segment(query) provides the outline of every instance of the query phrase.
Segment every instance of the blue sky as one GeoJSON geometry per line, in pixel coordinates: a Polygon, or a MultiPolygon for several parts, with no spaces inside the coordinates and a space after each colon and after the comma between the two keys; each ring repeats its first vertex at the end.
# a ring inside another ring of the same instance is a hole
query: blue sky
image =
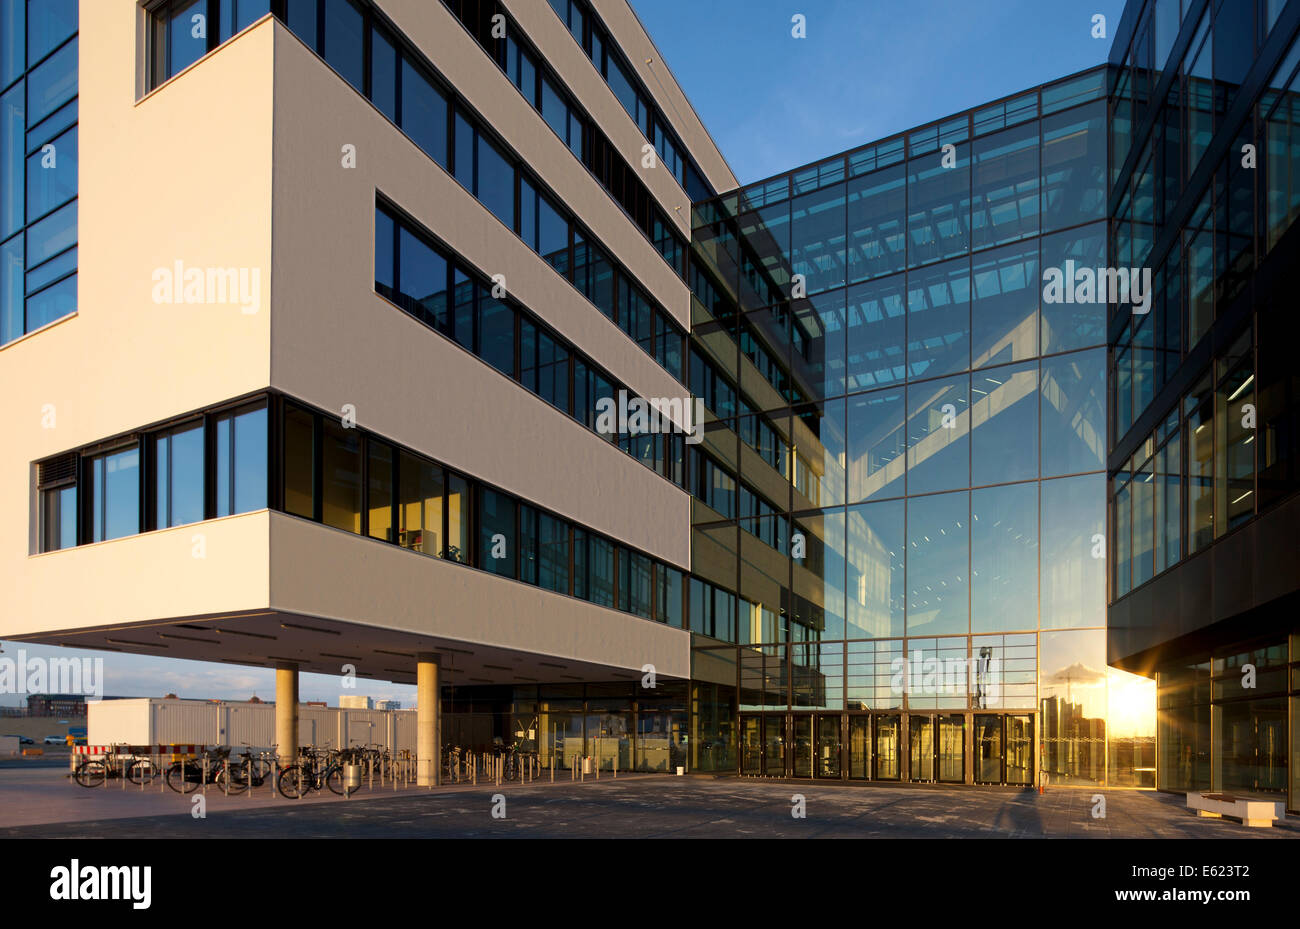
{"type": "Polygon", "coordinates": [[[1120,0],[705,0],[629,0],[741,183],[750,183],[952,113],[1105,62],[1124,5],[1120,0]],[[1092,16],[1099,13],[1106,17],[1106,39],[1092,38],[1092,16]],[[793,15],[806,17],[806,39],[791,38],[793,15]]]}
{"type": "MultiPolygon", "coordinates": [[[[1123,6],[1122,0],[810,0],[795,3],[766,0],[631,0],[637,13],[740,180],[748,183],[1105,61],[1123,6]],[[806,17],[807,39],[791,38],[792,18],[798,12],[806,17]],[[1107,38],[1092,38],[1092,15],[1106,15],[1107,38]]],[[[103,656],[106,694],[160,696],[170,691],[184,697],[246,699],[254,693],[266,699],[274,695],[273,670],[111,653],[95,653],[3,642],[1,659],[14,657],[19,646],[37,657],[103,656]]],[[[337,678],[303,674],[302,699],[335,702],[342,691],[337,678]]],[[[360,680],[356,692],[414,705],[414,687],[360,680]]],[[[25,702],[21,695],[0,695],[0,705],[25,702]]]]}

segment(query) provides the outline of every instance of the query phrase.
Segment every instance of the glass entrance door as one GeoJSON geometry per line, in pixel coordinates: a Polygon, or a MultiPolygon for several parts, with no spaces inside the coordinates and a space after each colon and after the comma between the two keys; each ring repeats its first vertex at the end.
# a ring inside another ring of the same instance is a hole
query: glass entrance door
{"type": "Polygon", "coordinates": [[[975,726],[975,779],[978,784],[1002,784],[1003,745],[1002,738],[1002,718],[997,715],[980,715],[974,716],[975,726]]]}
{"type": "Polygon", "coordinates": [[[934,717],[912,715],[909,719],[909,763],[910,779],[915,782],[927,782],[935,780],[934,717]]]}
{"type": "Polygon", "coordinates": [[[900,717],[896,715],[882,715],[874,717],[875,734],[873,755],[874,763],[874,780],[898,780],[900,776],[900,717]]]}
{"type": "Polygon", "coordinates": [[[849,715],[848,720],[848,777],[853,780],[867,780],[870,770],[870,717],[866,715],[849,715]]]}
{"type": "Polygon", "coordinates": [[[741,774],[747,776],[758,776],[763,773],[762,758],[763,743],[762,738],[762,716],[747,715],[740,718],[741,729],[741,774]]]}
{"type": "Polygon", "coordinates": [[[807,714],[797,714],[792,717],[791,749],[793,776],[801,778],[812,777],[814,748],[813,741],[813,717],[807,714]]]}
{"type": "Polygon", "coordinates": [[[1005,717],[1005,740],[1006,750],[1004,783],[1011,785],[1030,785],[1033,780],[1033,728],[1032,717],[1028,715],[1009,715],[1005,717]]]}
{"type": "Polygon", "coordinates": [[[938,717],[938,780],[944,783],[963,783],[965,779],[964,764],[964,756],[965,716],[958,714],[954,714],[938,717]]]}
{"type": "Polygon", "coordinates": [[[785,716],[781,714],[766,714],[762,717],[763,723],[763,772],[766,776],[777,777],[787,777],[786,758],[785,716]]]}
{"type": "Polygon", "coordinates": [[[816,719],[816,736],[814,776],[821,779],[840,779],[842,775],[841,744],[841,715],[819,715],[816,719]]]}

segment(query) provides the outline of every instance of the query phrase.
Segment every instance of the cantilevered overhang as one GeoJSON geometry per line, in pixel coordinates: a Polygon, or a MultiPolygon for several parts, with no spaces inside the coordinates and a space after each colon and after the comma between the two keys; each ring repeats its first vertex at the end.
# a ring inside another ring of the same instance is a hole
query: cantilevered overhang
{"type": "Polygon", "coordinates": [[[459,684],[632,680],[649,664],[665,680],[689,677],[689,632],[277,512],[262,511],[30,558],[33,589],[7,622],[6,638],[17,641],[258,666],[293,660],[304,671],[341,675],[350,664],[361,677],[413,683],[417,653],[442,653],[450,682],[459,684]]]}

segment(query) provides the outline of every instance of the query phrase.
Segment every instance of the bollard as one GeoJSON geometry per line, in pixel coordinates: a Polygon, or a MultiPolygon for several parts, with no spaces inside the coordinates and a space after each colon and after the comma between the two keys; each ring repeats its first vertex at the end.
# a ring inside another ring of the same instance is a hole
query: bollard
{"type": "Polygon", "coordinates": [[[273,799],[278,796],[278,755],[273,755],[271,763],[271,791],[273,799]]]}
{"type": "Polygon", "coordinates": [[[554,783],[554,753],[553,750],[549,757],[550,767],[550,779],[551,783],[554,783]]]}
{"type": "Polygon", "coordinates": [[[616,750],[613,760],[613,776],[616,780],[617,777],[618,769],[619,751],[616,750]]]}

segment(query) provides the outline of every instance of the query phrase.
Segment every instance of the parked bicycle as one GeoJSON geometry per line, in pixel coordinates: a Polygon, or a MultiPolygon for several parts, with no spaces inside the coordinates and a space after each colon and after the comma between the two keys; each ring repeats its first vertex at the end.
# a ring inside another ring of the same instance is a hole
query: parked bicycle
{"type": "Polygon", "coordinates": [[[327,789],[338,795],[347,797],[351,791],[345,789],[343,777],[345,764],[356,764],[359,756],[354,749],[339,751],[301,749],[299,763],[285,767],[278,776],[277,785],[280,795],[292,799],[299,799],[311,791],[327,789]]]}
{"type": "Polygon", "coordinates": [[[105,754],[102,758],[89,758],[82,761],[73,772],[73,780],[83,787],[90,788],[101,786],[111,779],[127,778],[130,783],[137,785],[148,785],[159,773],[151,758],[132,755],[105,754]]]}
{"type": "Polygon", "coordinates": [[[228,762],[231,748],[217,748],[204,751],[202,755],[175,762],[167,768],[165,777],[167,785],[177,793],[186,794],[193,792],[205,783],[225,787],[228,774],[228,762]]]}

